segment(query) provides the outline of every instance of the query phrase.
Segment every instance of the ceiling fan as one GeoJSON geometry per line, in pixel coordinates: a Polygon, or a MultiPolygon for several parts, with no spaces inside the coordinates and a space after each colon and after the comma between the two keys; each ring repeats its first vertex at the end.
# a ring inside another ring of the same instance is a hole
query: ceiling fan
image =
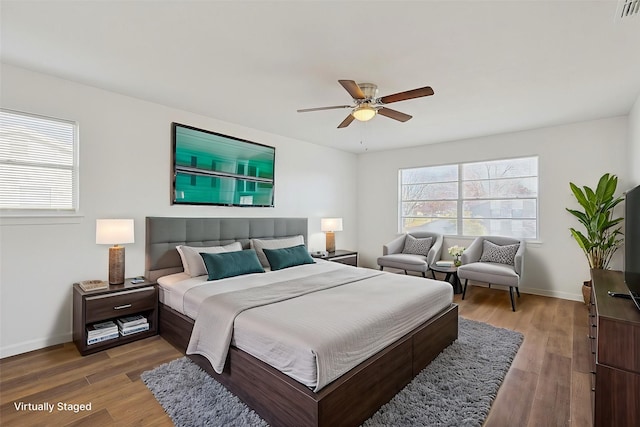
{"type": "Polygon", "coordinates": [[[338,125],[338,128],[343,128],[349,126],[355,118],[360,121],[368,121],[378,114],[403,122],[408,121],[412,116],[386,107],[383,105],[406,100],[433,95],[435,91],[429,86],[385,96],[378,98],[377,95],[378,90],[377,85],[370,83],[362,83],[358,84],[352,80],[339,80],[339,82],[352,97],[354,105],[344,105],[303,109],[296,110],[299,112],[308,112],[333,109],[347,108],[351,108],[352,112],[338,125]]]}

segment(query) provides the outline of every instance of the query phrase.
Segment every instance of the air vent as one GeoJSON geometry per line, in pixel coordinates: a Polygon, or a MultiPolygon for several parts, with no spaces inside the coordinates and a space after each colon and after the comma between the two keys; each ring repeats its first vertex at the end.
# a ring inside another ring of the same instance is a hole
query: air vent
{"type": "Polygon", "coordinates": [[[640,16],[640,0],[619,0],[617,9],[616,14],[616,20],[626,20],[629,18],[636,17],[640,16]]]}

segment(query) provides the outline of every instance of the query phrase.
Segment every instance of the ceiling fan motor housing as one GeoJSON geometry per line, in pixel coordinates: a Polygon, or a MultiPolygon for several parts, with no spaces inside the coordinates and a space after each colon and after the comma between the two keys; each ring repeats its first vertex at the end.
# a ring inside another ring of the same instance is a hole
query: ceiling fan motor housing
{"type": "Polygon", "coordinates": [[[358,86],[362,91],[366,99],[360,100],[362,104],[363,103],[374,101],[377,96],[378,92],[378,88],[377,85],[370,83],[359,83],[358,86]]]}

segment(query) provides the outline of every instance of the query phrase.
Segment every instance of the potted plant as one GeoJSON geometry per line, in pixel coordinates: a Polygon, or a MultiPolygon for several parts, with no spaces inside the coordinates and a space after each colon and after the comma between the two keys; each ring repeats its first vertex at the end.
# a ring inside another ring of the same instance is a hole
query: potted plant
{"type": "MultiPolygon", "coordinates": [[[[621,227],[616,226],[624,219],[621,217],[613,218],[613,210],[623,199],[623,197],[613,197],[617,186],[617,176],[606,173],[600,178],[595,191],[587,186],[581,188],[570,182],[570,187],[579,204],[583,207],[583,211],[566,208],[568,212],[575,216],[585,229],[585,233],[572,228],[570,230],[572,235],[586,256],[591,269],[608,269],[609,263],[613,255],[620,246],[622,241],[621,237],[621,227]]],[[[585,298],[585,303],[589,304],[590,296],[590,289],[584,289],[585,286],[590,286],[590,281],[583,284],[583,294],[585,298]]]]}
{"type": "Polygon", "coordinates": [[[466,248],[456,245],[448,248],[448,253],[452,256],[454,257],[454,265],[457,267],[461,265],[461,261],[460,258],[465,249],[466,248]]]}

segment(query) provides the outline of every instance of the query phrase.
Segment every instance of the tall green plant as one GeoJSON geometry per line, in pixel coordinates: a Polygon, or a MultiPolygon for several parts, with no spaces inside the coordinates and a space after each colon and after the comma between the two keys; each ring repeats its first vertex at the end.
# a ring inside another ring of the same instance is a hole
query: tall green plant
{"type": "Polygon", "coordinates": [[[597,269],[607,269],[612,256],[620,246],[622,239],[618,238],[622,235],[621,227],[616,227],[624,218],[612,218],[614,209],[624,198],[614,196],[617,185],[617,176],[606,173],[601,177],[595,191],[585,185],[582,189],[574,184],[570,183],[571,190],[584,211],[575,210],[566,208],[566,210],[576,217],[586,230],[585,234],[573,228],[569,228],[572,235],[588,259],[590,268],[597,269]]]}

